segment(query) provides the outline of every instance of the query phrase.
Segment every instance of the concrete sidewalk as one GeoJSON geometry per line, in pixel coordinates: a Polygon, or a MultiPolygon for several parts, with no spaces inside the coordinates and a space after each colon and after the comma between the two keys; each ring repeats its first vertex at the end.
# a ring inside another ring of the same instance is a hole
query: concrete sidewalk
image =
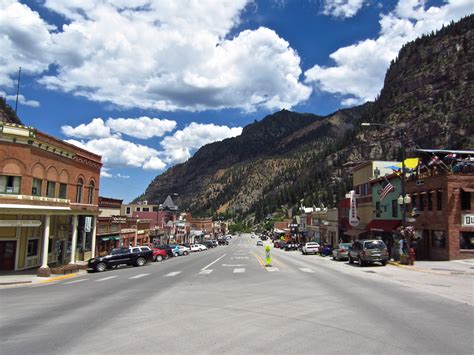
{"type": "Polygon", "coordinates": [[[406,269],[410,269],[414,271],[426,272],[449,275],[447,274],[460,275],[474,275],[474,259],[464,259],[462,260],[440,261],[415,261],[414,266],[402,265],[397,262],[390,262],[390,264],[395,266],[402,267],[406,269]]]}
{"type": "Polygon", "coordinates": [[[37,284],[51,282],[75,277],[87,273],[85,270],[81,270],[77,273],[73,273],[64,275],[53,275],[50,277],[38,277],[36,274],[36,269],[28,269],[30,270],[12,271],[4,271],[0,272],[0,288],[15,287],[27,285],[37,284]]]}

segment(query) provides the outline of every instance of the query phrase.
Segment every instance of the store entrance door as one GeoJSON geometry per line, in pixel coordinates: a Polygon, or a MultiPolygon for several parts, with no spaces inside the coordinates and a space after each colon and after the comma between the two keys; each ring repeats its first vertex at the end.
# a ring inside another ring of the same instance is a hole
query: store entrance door
{"type": "Polygon", "coordinates": [[[0,241],[0,270],[14,270],[15,268],[16,246],[17,241],[0,241]]]}

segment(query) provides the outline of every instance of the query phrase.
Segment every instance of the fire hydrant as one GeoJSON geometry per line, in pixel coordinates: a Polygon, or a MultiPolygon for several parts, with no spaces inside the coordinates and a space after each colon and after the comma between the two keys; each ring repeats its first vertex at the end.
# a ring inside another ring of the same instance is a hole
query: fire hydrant
{"type": "Polygon", "coordinates": [[[409,265],[414,265],[414,261],[416,260],[415,252],[414,248],[410,248],[409,251],[409,265]]]}

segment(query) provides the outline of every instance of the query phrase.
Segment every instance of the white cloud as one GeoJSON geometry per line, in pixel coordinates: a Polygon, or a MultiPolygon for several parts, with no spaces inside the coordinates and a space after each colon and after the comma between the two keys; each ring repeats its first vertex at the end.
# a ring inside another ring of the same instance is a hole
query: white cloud
{"type": "Polygon", "coordinates": [[[111,136],[111,131],[109,127],[105,126],[104,121],[100,118],[94,118],[90,123],[86,124],[81,124],[74,128],[72,126],[66,125],[61,127],[62,133],[69,137],[84,138],[88,139],[95,138],[105,138],[111,136]]]}
{"type": "MultiPolygon", "coordinates": [[[[35,100],[30,100],[26,99],[22,94],[18,95],[18,102],[23,105],[36,108],[40,106],[40,102],[39,102],[35,100]]],[[[3,91],[0,91],[0,97],[2,97],[9,101],[15,102],[16,100],[16,95],[7,95],[7,93],[3,91]]]]}
{"type": "Polygon", "coordinates": [[[165,168],[166,167],[166,163],[163,162],[160,158],[156,157],[151,157],[148,161],[147,160],[143,166],[143,169],[148,170],[161,170],[165,168]]]}
{"type": "Polygon", "coordinates": [[[165,137],[160,144],[161,144],[164,149],[163,155],[165,156],[165,161],[169,163],[176,163],[185,161],[191,157],[191,151],[199,148],[206,144],[232,137],[240,135],[242,131],[242,127],[236,127],[232,128],[225,126],[219,126],[212,124],[201,124],[193,122],[183,129],[176,132],[171,136],[165,137]]]}
{"type": "Polygon", "coordinates": [[[138,118],[120,118],[116,119],[110,118],[106,121],[106,126],[116,131],[136,138],[147,139],[154,137],[160,137],[176,128],[176,122],[171,120],[145,117],[140,117],[138,118]]]}
{"type": "Polygon", "coordinates": [[[352,17],[357,14],[357,13],[368,0],[323,0],[323,14],[328,15],[335,17],[340,17],[347,18],[352,17]]]}
{"type": "Polygon", "coordinates": [[[335,66],[327,67],[316,65],[305,72],[305,83],[314,85],[316,89],[342,96],[343,104],[353,104],[373,100],[379,93],[383,85],[385,74],[391,60],[395,58],[403,45],[421,35],[440,28],[442,24],[447,24],[452,20],[457,21],[462,17],[474,12],[474,3],[470,0],[451,0],[442,6],[425,9],[425,1],[409,0],[400,0],[393,12],[381,16],[380,22],[381,30],[377,39],[368,39],[346,47],[342,47],[329,56],[335,61],[335,66]]]}
{"type": "Polygon", "coordinates": [[[100,155],[102,156],[102,161],[107,168],[116,167],[134,167],[141,168],[151,157],[155,157],[158,155],[158,151],[150,147],[129,142],[117,137],[111,137],[107,138],[95,139],[86,142],[74,140],[66,140],[70,143],[100,155]]]}
{"type": "Polygon", "coordinates": [[[233,38],[227,37],[240,22],[240,14],[252,0],[236,0],[223,2],[219,0],[186,1],[128,0],[47,0],[42,6],[65,17],[68,23],[55,31],[36,13],[12,0],[2,0],[18,9],[0,13],[0,25],[12,30],[6,31],[0,26],[2,53],[20,53],[15,58],[12,54],[4,55],[8,65],[0,69],[0,85],[12,85],[12,77],[21,63],[29,64],[29,72],[37,74],[45,71],[53,63],[55,71],[43,75],[39,81],[50,89],[67,92],[100,102],[109,102],[119,106],[166,110],[183,109],[193,111],[209,109],[236,108],[250,111],[260,107],[271,109],[289,108],[308,99],[312,89],[300,81],[301,70],[299,55],[273,31],[265,28],[240,32],[233,38]],[[22,32],[32,45],[21,45],[15,38],[22,32]],[[17,61],[19,56],[26,57],[31,61],[17,61]]]}
{"type": "Polygon", "coordinates": [[[100,176],[106,178],[111,178],[114,176],[109,172],[110,170],[111,169],[104,167],[102,167],[101,169],[100,176]]]}
{"type": "Polygon", "coordinates": [[[50,54],[50,49],[52,45],[52,40],[50,32],[54,27],[49,25],[41,18],[37,12],[32,11],[29,7],[14,0],[1,0],[0,3],[0,71],[0,86],[9,87],[14,87],[16,82],[19,67],[22,67],[22,74],[39,74],[48,69],[48,67],[52,62],[52,58],[50,54]]]}

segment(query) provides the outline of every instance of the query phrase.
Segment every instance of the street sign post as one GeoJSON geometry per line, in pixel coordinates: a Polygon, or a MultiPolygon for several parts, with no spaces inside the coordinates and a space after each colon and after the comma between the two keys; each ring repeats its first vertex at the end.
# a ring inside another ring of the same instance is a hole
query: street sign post
{"type": "Polygon", "coordinates": [[[270,246],[266,246],[265,249],[266,264],[267,268],[269,266],[271,266],[271,259],[270,246]]]}

